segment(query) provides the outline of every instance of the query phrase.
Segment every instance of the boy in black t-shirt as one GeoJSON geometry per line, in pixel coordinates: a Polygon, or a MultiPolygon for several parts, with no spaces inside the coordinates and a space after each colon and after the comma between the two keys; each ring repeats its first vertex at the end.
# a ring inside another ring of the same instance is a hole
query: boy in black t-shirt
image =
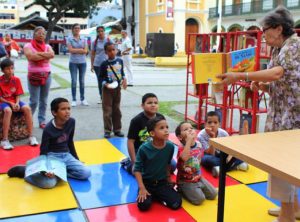
{"type": "Polygon", "coordinates": [[[116,54],[115,45],[111,42],[107,42],[104,46],[105,52],[109,58],[103,62],[100,67],[101,78],[103,79],[102,96],[102,103],[104,126],[104,132],[105,130],[104,138],[111,138],[111,132],[113,131],[115,136],[124,137],[124,135],[121,131],[122,126],[121,121],[122,114],[120,109],[121,95],[121,84],[125,90],[127,87],[127,83],[124,72],[123,67],[123,62],[121,58],[116,58],[116,54]]]}
{"type": "Polygon", "coordinates": [[[147,131],[146,125],[149,119],[151,119],[157,116],[162,116],[161,114],[157,113],[158,109],[158,100],[156,95],[152,93],[146,93],[142,98],[142,102],[141,107],[142,107],[144,111],[135,116],[131,121],[130,124],[128,132],[128,140],[127,144],[128,148],[128,151],[130,158],[123,159],[121,163],[122,165],[131,175],[132,173],[132,166],[135,161],[136,155],[137,152],[141,144],[149,140],[150,138],[149,134],[147,131]]]}

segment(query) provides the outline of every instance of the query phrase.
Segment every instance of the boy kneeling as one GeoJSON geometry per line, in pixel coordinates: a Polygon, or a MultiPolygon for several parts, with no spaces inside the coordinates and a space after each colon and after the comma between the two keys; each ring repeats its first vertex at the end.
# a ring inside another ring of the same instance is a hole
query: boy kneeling
{"type": "Polygon", "coordinates": [[[169,134],[168,125],[164,117],[160,116],[149,120],[147,124],[147,130],[152,138],[152,142],[147,142],[141,145],[138,151],[134,167],[134,171],[139,187],[139,191],[137,200],[138,202],[138,208],[142,211],[146,211],[151,207],[153,198],[157,200],[173,210],[179,209],[181,206],[182,200],[180,195],[174,190],[170,180],[170,165],[174,151],[174,145],[168,141],[169,134]]]}

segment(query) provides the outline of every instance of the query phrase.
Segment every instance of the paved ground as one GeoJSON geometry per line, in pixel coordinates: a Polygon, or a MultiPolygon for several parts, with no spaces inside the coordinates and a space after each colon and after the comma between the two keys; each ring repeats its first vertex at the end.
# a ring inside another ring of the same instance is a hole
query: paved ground
{"type": "MultiPolygon", "coordinates": [[[[122,90],[122,100],[121,105],[122,115],[123,131],[127,134],[129,124],[132,117],[140,112],[141,112],[141,98],[145,93],[150,92],[156,93],[160,101],[185,101],[185,82],[186,72],[185,68],[161,68],[157,67],[141,66],[142,60],[136,59],[133,67],[134,77],[134,87],[128,87],[127,90],[122,90]]],[[[88,67],[86,75],[86,98],[91,106],[85,107],[80,105],[72,109],[72,115],[76,120],[76,125],[75,140],[79,140],[98,139],[103,137],[103,129],[102,108],[101,104],[97,104],[99,97],[96,78],[95,74],[90,72],[90,61],[88,58],[88,67]]],[[[53,59],[52,68],[52,73],[61,77],[68,82],[70,86],[70,75],[68,69],[68,57],[59,56],[53,59]]],[[[54,97],[65,97],[71,101],[71,89],[67,88],[59,89],[60,85],[53,77],[53,79],[49,96],[49,104],[54,97]]],[[[27,86],[26,73],[27,61],[24,59],[20,59],[15,62],[15,74],[20,77],[23,85],[24,91],[28,92],[27,86]]],[[[37,116],[35,113],[34,120],[35,133],[40,141],[42,131],[38,127],[37,116]]],[[[168,118],[168,120],[171,130],[174,130],[177,124],[175,120],[168,118]]],[[[50,120],[51,114],[48,106],[47,119],[50,120]]],[[[28,95],[21,99],[28,102],[28,95]]],[[[79,97],[79,88],[76,95],[79,97]]],[[[20,140],[17,144],[25,142],[20,140]]]]}
{"type": "MultiPolygon", "coordinates": [[[[141,111],[141,97],[148,92],[154,92],[158,97],[160,102],[166,102],[170,101],[175,102],[176,106],[168,107],[180,113],[184,113],[184,105],[181,103],[185,101],[186,68],[170,68],[152,67],[151,64],[144,59],[134,59],[133,74],[134,72],[134,87],[130,87],[126,90],[122,90],[122,101],[121,103],[123,130],[127,135],[130,119],[141,111]]],[[[99,100],[96,77],[90,70],[90,59],[88,59],[88,66],[86,76],[86,98],[91,106],[78,106],[72,109],[72,115],[76,120],[76,125],[75,140],[86,140],[103,138],[104,133],[103,129],[102,108],[101,104],[97,104],[99,100]]],[[[71,101],[70,76],[68,66],[68,56],[57,56],[52,61],[52,72],[54,76],[58,76],[65,80],[63,84],[54,78],[52,82],[49,98],[49,105],[53,98],[60,97],[65,97],[71,101]]],[[[28,92],[26,76],[27,62],[24,58],[15,61],[15,74],[21,78],[23,86],[25,92],[28,92]]],[[[35,113],[34,120],[35,134],[40,142],[42,131],[38,127],[37,118],[35,113]]],[[[178,121],[167,117],[171,131],[174,131],[178,121]]],[[[263,115],[260,121],[260,131],[263,130],[265,116],[263,115]]],[[[197,105],[191,104],[190,106],[191,113],[195,113],[197,105]]],[[[238,127],[239,121],[238,116],[234,120],[234,125],[238,127]]],[[[47,115],[49,121],[52,117],[48,106],[47,115]]],[[[28,102],[28,94],[21,99],[28,102]]],[[[21,144],[27,141],[19,141],[14,144],[21,144]]],[[[191,102],[196,102],[196,99],[190,99],[191,102]]],[[[79,97],[79,88],[76,95],[79,97]]]]}

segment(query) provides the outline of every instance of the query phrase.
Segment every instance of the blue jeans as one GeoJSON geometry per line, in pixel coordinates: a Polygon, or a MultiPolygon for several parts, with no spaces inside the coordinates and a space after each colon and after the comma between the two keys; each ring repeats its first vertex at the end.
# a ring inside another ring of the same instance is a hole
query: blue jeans
{"type": "Polygon", "coordinates": [[[31,85],[29,81],[28,82],[28,88],[30,96],[29,99],[29,105],[32,111],[32,116],[35,112],[38,104],[39,104],[38,117],[39,124],[47,122],[46,121],[46,110],[47,106],[48,94],[50,89],[51,81],[51,74],[50,74],[47,80],[45,85],[41,86],[37,86],[31,85]]]}
{"type": "MultiPolygon", "coordinates": [[[[211,171],[213,167],[218,166],[220,166],[220,156],[217,152],[216,155],[204,154],[204,155],[201,160],[201,165],[208,170],[211,171]]],[[[236,168],[236,166],[237,166],[243,162],[243,161],[240,160],[235,158],[232,165],[228,168],[228,170],[232,170],[236,168]]]]}
{"type": "Polygon", "coordinates": [[[97,78],[98,84],[99,94],[101,97],[102,100],[102,85],[103,79],[100,74],[100,66],[94,66],[95,73],[97,78]]]}
{"type": "Polygon", "coordinates": [[[74,63],[69,63],[69,68],[71,76],[71,81],[72,99],[74,101],[76,101],[76,96],[77,78],[77,69],[79,72],[79,77],[80,95],[80,99],[82,102],[85,98],[84,97],[85,79],[84,81],[86,70],[86,63],[78,63],[80,64],[74,63]]]}
{"type": "MultiPolygon", "coordinates": [[[[84,180],[88,179],[91,175],[91,171],[81,162],[75,158],[69,153],[55,153],[51,152],[46,155],[54,157],[60,160],[66,164],[67,171],[67,175],[68,177],[80,180],[84,180]]],[[[42,188],[47,189],[55,187],[60,178],[56,177],[50,178],[41,173],[37,173],[25,178],[25,181],[35,186],[42,188]]]]}

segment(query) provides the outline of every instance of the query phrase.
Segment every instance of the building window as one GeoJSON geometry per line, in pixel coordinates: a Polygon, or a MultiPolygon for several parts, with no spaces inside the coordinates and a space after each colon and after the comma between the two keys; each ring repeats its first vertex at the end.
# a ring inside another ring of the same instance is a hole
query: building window
{"type": "Polygon", "coordinates": [[[243,13],[247,13],[251,12],[251,0],[243,0],[242,11],[243,13]]]}
{"type": "Polygon", "coordinates": [[[0,13],[0,19],[15,19],[15,15],[10,13],[0,13]]]}
{"type": "Polygon", "coordinates": [[[15,9],[15,6],[11,6],[11,9],[15,9]]]}
{"type": "Polygon", "coordinates": [[[231,0],[225,0],[225,8],[224,13],[225,15],[232,14],[232,7],[233,1],[231,0]]]}
{"type": "Polygon", "coordinates": [[[263,4],[262,9],[265,10],[269,10],[273,9],[273,0],[263,0],[263,4]]]}
{"type": "Polygon", "coordinates": [[[299,0],[287,0],[287,7],[294,7],[299,6],[299,0]]]}
{"type": "Polygon", "coordinates": [[[164,11],[164,0],[157,0],[157,5],[156,3],[157,7],[157,12],[161,12],[164,11]]]}

